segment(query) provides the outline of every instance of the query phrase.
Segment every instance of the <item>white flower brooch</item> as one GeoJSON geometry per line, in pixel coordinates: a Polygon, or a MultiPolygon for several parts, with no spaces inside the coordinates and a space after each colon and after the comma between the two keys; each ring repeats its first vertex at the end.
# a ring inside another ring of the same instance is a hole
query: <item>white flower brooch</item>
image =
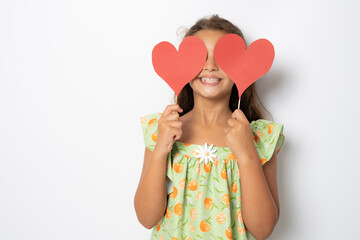
{"type": "Polygon", "coordinates": [[[205,160],[205,162],[207,165],[209,161],[213,162],[213,156],[214,158],[217,157],[213,154],[216,150],[217,149],[212,149],[213,145],[213,144],[208,147],[207,144],[206,142],[204,148],[201,148],[203,147],[199,145],[199,150],[196,150],[197,154],[198,152],[197,158],[200,158],[199,164],[200,163],[205,160]]]}

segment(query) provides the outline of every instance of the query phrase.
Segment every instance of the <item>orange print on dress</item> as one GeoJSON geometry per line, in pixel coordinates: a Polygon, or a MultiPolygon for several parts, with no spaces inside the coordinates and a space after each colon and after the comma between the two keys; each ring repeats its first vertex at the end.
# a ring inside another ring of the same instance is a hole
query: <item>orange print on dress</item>
{"type": "Polygon", "coordinates": [[[209,224],[204,220],[203,219],[200,223],[200,230],[203,232],[208,232],[211,228],[209,224]]]}
{"type": "Polygon", "coordinates": [[[222,198],[222,203],[223,201],[226,205],[230,205],[229,198],[229,194],[225,193],[227,194],[224,194],[222,198]]]}
{"type": "Polygon", "coordinates": [[[173,192],[168,196],[171,198],[176,198],[176,197],[178,193],[178,191],[176,187],[174,185],[173,187],[173,192]]]}
{"type": "Polygon", "coordinates": [[[179,183],[179,187],[183,189],[185,188],[185,184],[186,180],[184,177],[179,183]]]}
{"type": "Polygon", "coordinates": [[[157,119],[158,118],[154,118],[152,119],[148,122],[148,126],[151,127],[152,127],[157,119]]]}
{"type": "Polygon", "coordinates": [[[198,193],[196,197],[196,200],[200,200],[203,194],[201,191],[199,192],[198,193]]]}
{"type": "Polygon", "coordinates": [[[237,228],[238,232],[240,235],[244,235],[246,231],[245,229],[238,225],[237,228]]]}
{"type": "Polygon", "coordinates": [[[200,154],[199,153],[195,151],[191,151],[191,154],[196,157],[200,154]]]}
{"type": "Polygon", "coordinates": [[[271,134],[272,131],[274,126],[269,123],[268,125],[267,123],[268,130],[268,134],[271,134]]]}
{"type": "Polygon", "coordinates": [[[174,237],[173,236],[171,240],[178,240],[178,238],[174,237]]]}
{"type": "Polygon", "coordinates": [[[259,137],[255,135],[256,136],[253,136],[255,142],[257,143],[259,139],[259,137]]]}
{"type": "Polygon", "coordinates": [[[197,165],[195,171],[198,175],[201,175],[201,170],[199,166],[200,165],[197,165]]]}
{"type": "Polygon", "coordinates": [[[259,131],[256,133],[259,138],[262,138],[262,133],[259,131]]]}
{"type": "Polygon", "coordinates": [[[225,214],[221,212],[222,213],[219,213],[217,214],[215,219],[219,224],[223,224],[224,223],[226,219],[226,215],[225,214]]]}
{"type": "Polygon", "coordinates": [[[147,119],[147,116],[142,116],[141,119],[141,123],[146,123],[147,119]]]}
{"type": "Polygon", "coordinates": [[[195,228],[190,221],[189,225],[190,229],[191,232],[195,232],[195,228]]]}
{"type": "Polygon", "coordinates": [[[232,229],[228,227],[226,227],[225,230],[225,234],[228,239],[232,239],[232,229]]]}
{"type": "Polygon", "coordinates": [[[209,198],[205,198],[204,200],[204,204],[205,208],[209,210],[211,208],[213,200],[212,199],[208,197],[209,198]]]}
{"type": "Polygon", "coordinates": [[[171,210],[170,212],[169,208],[167,208],[166,213],[166,217],[168,220],[171,216],[171,210]]]}
{"type": "Polygon", "coordinates": [[[177,215],[181,216],[183,211],[182,204],[181,203],[177,203],[176,205],[175,203],[174,209],[174,213],[177,215]]]}
{"type": "Polygon", "coordinates": [[[228,159],[231,159],[235,161],[237,160],[234,154],[233,153],[229,153],[227,156],[228,159]]]}
{"type": "Polygon", "coordinates": [[[235,193],[236,193],[238,188],[237,187],[237,183],[235,182],[232,187],[231,190],[235,193]]]}
{"type": "Polygon", "coordinates": [[[221,177],[226,180],[227,178],[227,174],[225,169],[224,168],[221,172],[221,177]]]}
{"type": "Polygon", "coordinates": [[[191,208],[190,213],[191,218],[194,222],[197,216],[197,212],[196,208],[191,208]]]}
{"type": "Polygon", "coordinates": [[[194,179],[192,180],[188,183],[187,188],[191,191],[196,191],[198,188],[198,182],[194,179]]]}
{"type": "Polygon", "coordinates": [[[217,158],[212,157],[213,161],[213,164],[218,167],[219,165],[219,159],[217,158]]]}
{"type": "Polygon", "coordinates": [[[243,223],[242,214],[241,215],[241,210],[237,211],[237,214],[236,214],[238,222],[243,223]]]}
{"type": "Polygon", "coordinates": [[[156,226],[157,231],[160,231],[161,225],[161,219],[157,224],[157,228],[156,226]]]}
{"type": "Polygon", "coordinates": [[[152,135],[152,139],[155,143],[157,140],[157,133],[153,133],[152,135]]]}
{"type": "Polygon", "coordinates": [[[211,169],[211,164],[209,163],[205,164],[207,163],[204,163],[204,167],[203,167],[205,172],[208,173],[210,173],[211,169]]]}
{"type": "Polygon", "coordinates": [[[262,165],[263,164],[267,161],[267,159],[263,158],[262,158],[260,160],[262,165]]]}
{"type": "Polygon", "coordinates": [[[177,173],[181,173],[182,172],[184,167],[182,167],[184,166],[178,163],[179,162],[175,162],[174,165],[174,171],[177,173]]]}

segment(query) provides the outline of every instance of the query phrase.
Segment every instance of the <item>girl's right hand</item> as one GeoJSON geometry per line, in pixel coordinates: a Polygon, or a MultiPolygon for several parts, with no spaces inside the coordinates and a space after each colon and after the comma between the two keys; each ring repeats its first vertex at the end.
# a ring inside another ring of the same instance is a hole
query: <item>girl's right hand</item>
{"type": "Polygon", "coordinates": [[[183,111],[177,103],[172,105],[168,105],[165,109],[158,121],[158,126],[157,141],[155,147],[157,150],[167,154],[172,150],[173,145],[175,141],[181,138],[182,132],[182,122],[180,121],[180,117],[178,112],[182,112],[183,111]]]}

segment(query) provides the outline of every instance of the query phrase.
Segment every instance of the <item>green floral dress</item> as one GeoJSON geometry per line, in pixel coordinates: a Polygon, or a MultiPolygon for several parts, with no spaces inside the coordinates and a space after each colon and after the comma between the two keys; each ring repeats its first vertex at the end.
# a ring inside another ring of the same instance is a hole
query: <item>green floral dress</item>
{"type": "MultiPolygon", "coordinates": [[[[151,239],[162,240],[175,240],[220,239],[235,239],[240,240],[255,239],[245,227],[241,213],[241,197],[239,168],[234,154],[226,147],[221,147],[192,144],[175,141],[172,150],[167,156],[166,184],[168,191],[167,209],[162,218],[152,230],[151,239]]],[[[262,119],[250,122],[253,133],[255,147],[262,165],[271,159],[274,150],[279,151],[284,142],[283,125],[262,119]]],[[[152,151],[156,145],[158,123],[161,113],[153,113],[141,117],[141,124],[146,147],[152,151]]]]}

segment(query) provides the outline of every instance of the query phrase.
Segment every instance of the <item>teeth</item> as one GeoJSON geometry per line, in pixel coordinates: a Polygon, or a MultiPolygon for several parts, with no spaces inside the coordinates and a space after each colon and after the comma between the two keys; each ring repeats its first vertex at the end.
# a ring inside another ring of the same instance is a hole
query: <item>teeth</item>
{"type": "Polygon", "coordinates": [[[218,78],[201,78],[199,79],[203,82],[210,83],[218,82],[221,80],[218,78]]]}

